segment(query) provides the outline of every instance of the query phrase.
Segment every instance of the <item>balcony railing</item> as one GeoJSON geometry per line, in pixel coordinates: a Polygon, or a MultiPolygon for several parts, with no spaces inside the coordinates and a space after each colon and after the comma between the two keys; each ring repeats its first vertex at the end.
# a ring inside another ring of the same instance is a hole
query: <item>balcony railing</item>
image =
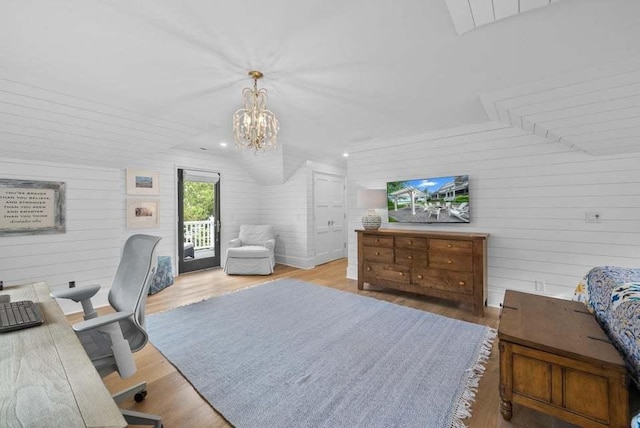
{"type": "Polygon", "coordinates": [[[215,221],[214,217],[210,217],[208,220],[200,221],[188,221],[184,222],[184,238],[185,242],[191,242],[194,246],[194,250],[209,249],[213,248],[215,242],[214,239],[214,233],[215,221]]]}

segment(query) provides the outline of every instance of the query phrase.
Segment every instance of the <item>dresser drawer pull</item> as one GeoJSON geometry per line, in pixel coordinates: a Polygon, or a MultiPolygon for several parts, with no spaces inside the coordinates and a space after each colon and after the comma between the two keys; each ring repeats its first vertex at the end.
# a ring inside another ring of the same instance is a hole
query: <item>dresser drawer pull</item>
{"type": "Polygon", "coordinates": [[[452,248],[452,244],[447,244],[447,248],[452,248]]]}
{"type": "Polygon", "coordinates": [[[465,284],[465,282],[463,281],[459,281],[459,283],[457,283],[461,286],[464,286],[465,284]]]}
{"type": "Polygon", "coordinates": [[[419,279],[423,279],[423,275],[418,275],[417,278],[419,279]]]}
{"type": "Polygon", "coordinates": [[[367,271],[371,271],[371,267],[367,267],[366,269],[367,271]]]}
{"type": "Polygon", "coordinates": [[[407,259],[412,260],[413,259],[412,255],[407,256],[407,259]]]}
{"type": "Polygon", "coordinates": [[[454,262],[451,260],[447,260],[448,265],[449,264],[452,264],[454,262]]]}
{"type": "Polygon", "coordinates": [[[379,239],[377,238],[373,240],[375,241],[374,242],[378,243],[379,241],[379,239]]]}
{"type": "Polygon", "coordinates": [[[402,272],[398,272],[399,276],[404,276],[404,273],[402,272]]]}
{"type": "Polygon", "coordinates": [[[408,245],[412,245],[413,243],[412,239],[411,241],[410,239],[408,242],[408,245]]]}
{"type": "Polygon", "coordinates": [[[377,250],[375,253],[376,256],[379,256],[380,254],[377,250]]]}

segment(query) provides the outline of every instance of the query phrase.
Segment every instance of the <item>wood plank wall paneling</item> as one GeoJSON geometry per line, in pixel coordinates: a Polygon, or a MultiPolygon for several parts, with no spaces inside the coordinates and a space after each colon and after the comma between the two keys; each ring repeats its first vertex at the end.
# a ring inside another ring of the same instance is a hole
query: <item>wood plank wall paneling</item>
{"type": "MultiPolygon", "coordinates": [[[[354,209],[357,189],[365,187],[385,188],[387,181],[461,174],[469,174],[471,194],[471,223],[454,225],[389,225],[383,223],[383,227],[473,231],[491,233],[488,242],[488,271],[489,305],[501,303],[504,290],[508,288],[536,292],[536,281],[543,282],[548,294],[570,297],[577,283],[590,268],[599,265],[640,267],[640,177],[637,173],[640,154],[599,157],[586,154],[524,131],[500,125],[477,124],[477,129],[468,127],[439,131],[416,138],[374,143],[373,151],[364,146],[351,150],[348,167],[349,277],[354,278],[357,271],[356,237],[353,230],[360,227],[361,210],[354,209]],[[602,223],[586,223],[585,212],[601,213],[602,223]]],[[[385,223],[387,212],[380,210],[385,223]]]]}
{"type": "Polygon", "coordinates": [[[305,164],[291,175],[287,181],[281,185],[266,186],[262,187],[261,200],[261,222],[274,225],[277,237],[276,242],[275,254],[277,262],[303,268],[308,268],[312,266],[312,259],[309,252],[309,237],[307,233],[307,219],[310,214],[307,201],[309,197],[307,192],[308,168],[305,164]]]}
{"type": "MultiPolygon", "coordinates": [[[[106,296],[119,261],[121,248],[127,238],[134,233],[148,233],[163,237],[157,255],[171,255],[175,273],[176,249],[176,166],[221,171],[222,222],[220,251],[225,251],[228,240],[236,236],[240,223],[254,223],[258,221],[260,193],[254,181],[230,159],[177,150],[171,150],[165,153],[148,155],[143,162],[130,161],[128,165],[160,172],[160,194],[156,197],[127,196],[125,186],[125,168],[88,166],[78,163],[60,163],[4,158],[0,162],[0,175],[4,178],[62,181],[67,185],[66,234],[5,236],[0,239],[0,277],[7,285],[44,280],[53,289],[67,286],[68,281],[75,280],[77,285],[99,283],[103,286],[98,304],[106,304],[106,296]],[[126,230],[125,204],[126,198],[156,199],[160,201],[159,228],[126,230]]],[[[66,313],[80,309],[74,304],[62,303],[66,313]]]]}

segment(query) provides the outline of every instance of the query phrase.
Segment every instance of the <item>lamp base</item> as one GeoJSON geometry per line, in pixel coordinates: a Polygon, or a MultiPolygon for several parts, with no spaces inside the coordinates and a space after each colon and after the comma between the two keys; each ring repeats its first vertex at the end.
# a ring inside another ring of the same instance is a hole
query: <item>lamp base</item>
{"type": "Polygon", "coordinates": [[[365,230],[378,230],[381,225],[382,218],[375,210],[371,209],[362,217],[362,225],[365,230]]]}

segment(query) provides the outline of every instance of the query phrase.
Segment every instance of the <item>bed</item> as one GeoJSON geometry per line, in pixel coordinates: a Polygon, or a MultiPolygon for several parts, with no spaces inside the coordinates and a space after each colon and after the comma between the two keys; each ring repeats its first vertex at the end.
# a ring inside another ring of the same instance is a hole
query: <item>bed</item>
{"type": "Polygon", "coordinates": [[[622,355],[629,369],[630,374],[636,385],[640,386],[640,269],[609,266],[602,266],[591,269],[585,276],[576,289],[574,299],[585,303],[589,309],[593,313],[607,335],[622,355]]]}

